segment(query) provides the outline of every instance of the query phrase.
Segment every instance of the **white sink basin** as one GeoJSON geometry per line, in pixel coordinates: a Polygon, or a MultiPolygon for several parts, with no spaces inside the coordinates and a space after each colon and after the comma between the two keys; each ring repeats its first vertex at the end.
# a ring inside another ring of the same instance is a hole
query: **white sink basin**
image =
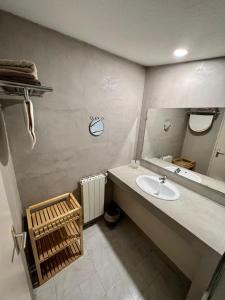
{"type": "Polygon", "coordinates": [[[179,172],[177,174],[184,177],[199,183],[201,183],[202,180],[201,180],[200,176],[199,176],[195,173],[187,169],[181,167],[175,166],[169,166],[164,168],[172,172],[175,172],[178,168],[179,170],[179,172]]]}
{"type": "Polygon", "coordinates": [[[145,192],[157,198],[165,200],[175,200],[179,198],[180,194],[177,188],[170,182],[166,180],[163,184],[159,181],[160,176],[141,175],[136,178],[136,182],[139,187],[145,192]]]}

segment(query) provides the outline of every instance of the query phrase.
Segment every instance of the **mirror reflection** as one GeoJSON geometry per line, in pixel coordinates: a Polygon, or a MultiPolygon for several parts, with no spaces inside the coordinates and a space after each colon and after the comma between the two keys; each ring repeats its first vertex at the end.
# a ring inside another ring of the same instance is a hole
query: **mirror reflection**
{"type": "Polygon", "coordinates": [[[199,183],[204,183],[206,176],[225,182],[225,108],[219,108],[150,108],[148,111],[145,132],[142,156],[143,159],[155,164],[179,175],[199,183]]]}

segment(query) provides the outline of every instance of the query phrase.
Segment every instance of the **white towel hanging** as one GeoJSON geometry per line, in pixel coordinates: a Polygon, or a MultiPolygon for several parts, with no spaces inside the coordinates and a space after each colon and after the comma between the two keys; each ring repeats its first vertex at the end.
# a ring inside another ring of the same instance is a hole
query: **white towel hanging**
{"type": "Polygon", "coordinates": [[[189,123],[189,125],[190,129],[196,132],[203,132],[210,128],[212,124],[214,116],[215,115],[208,115],[194,114],[190,114],[189,123]]]}
{"type": "Polygon", "coordinates": [[[28,89],[24,89],[24,95],[25,99],[23,105],[24,117],[27,130],[29,137],[30,137],[32,149],[33,149],[36,143],[36,137],[34,129],[34,120],[33,105],[29,97],[28,89]]]}

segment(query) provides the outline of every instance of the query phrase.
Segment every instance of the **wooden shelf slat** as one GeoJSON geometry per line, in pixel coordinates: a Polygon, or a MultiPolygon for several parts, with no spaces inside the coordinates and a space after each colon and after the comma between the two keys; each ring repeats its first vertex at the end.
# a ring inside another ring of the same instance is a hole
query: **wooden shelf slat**
{"type": "Polygon", "coordinates": [[[37,204],[30,207],[29,208],[31,212],[31,216],[32,220],[35,220],[35,216],[37,221],[38,222],[33,221],[33,230],[36,230],[41,229],[47,225],[51,223],[56,221],[61,218],[66,219],[73,215],[77,213],[77,211],[81,208],[79,204],[75,199],[75,198],[71,196],[73,194],[67,194],[42,202],[42,206],[41,204],[37,204]],[[48,213],[47,213],[46,208],[48,208],[49,215],[48,213]],[[64,196],[64,198],[61,197],[64,196]],[[55,203],[54,201],[55,198],[55,203]]]}
{"type": "Polygon", "coordinates": [[[41,265],[41,269],[43,280],[46,281],[48,280],[57,273],[70,264],[74,261],[79,257],[81,256],[81,253],[78,246],[74,243],[60,252],[53,256],[47,260],[41,265]]]}
{"type": "Polygon", "coordinates": [[[56,231],[47,235],[36,241],[38,256],[40,263],[49,258],[56,253],[67,247],[71,244],[75,242],[80,236],[79,232],[77,228],[77,225],[74,224],[74,222],[70,222],[63,227],[56,231]]]}
{"type": "Polygon", "coordinates": [[[49,224],[47,227],[40,231],[35,231],[34,233],[35,237],[34,235],[35,240],[37,240],[57,230],[63,227],[70,222],[74,220],[78,220],[81,218],[78,216],[74,217],[71,217],[67,220],[62,220],[58,223],[53,225],[53,223],[50,227],[49,224]]]}
{"type": "Polygon", "coordinates": [[[81,209],[80,205],[72,195],[68,193],[61,196],[43,202],[43,208],[41,204],[37,204],[28,208],[30,210],[32,225],[32,229],[34,232],[35,239],[41,238],[51,232],[58,229],[66,224],[67,222],[79,217],[79,213],[81,209]],[[48,202],[51,205],[46,206],[48,202]]]}
{"type": "Polygon", "coordinates": [[[33,227],[34,232],[35,231],[38,230],[42,230],[48,225],[55,222],[60,221],[60,219],[62,219],[66,220],[77,214],[77,209],[72,210],[68,211],[66,209],[64,206],[58,204],[58,206],[57,206],[60,213],[58,216],[56,214],[52,219],[46,220],[45,219],[43,211],[44,210],[37,211],[31,214],[32,215],[36,215],[37,219],[37,225],[33,227]]]}

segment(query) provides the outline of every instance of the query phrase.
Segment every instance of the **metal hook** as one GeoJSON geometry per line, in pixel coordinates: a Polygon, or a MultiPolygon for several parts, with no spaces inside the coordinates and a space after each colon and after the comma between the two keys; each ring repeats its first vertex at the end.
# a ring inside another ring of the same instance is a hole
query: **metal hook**
{"type": "Polygon", "coordinates": [[[93,117],[95,116],[90,116],[90,118],[92,121],[95,120],[99,120],[103,121],[104,119],[104,117],[99,117],[97,116],[93,117]]]}

